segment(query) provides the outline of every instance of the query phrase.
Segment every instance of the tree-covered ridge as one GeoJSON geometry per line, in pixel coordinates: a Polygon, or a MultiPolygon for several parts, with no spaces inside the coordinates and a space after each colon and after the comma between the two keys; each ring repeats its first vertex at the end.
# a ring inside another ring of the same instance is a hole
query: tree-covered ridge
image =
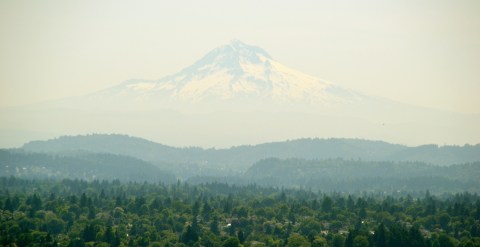
{"type": "Polygon", "coordinates": [[[65,178],[91,180],[97,179],[104,180],[112,180],[117,179],[125,181],[149,181],[151,182],[162,181],[171,183],[176,181],[175,177],[172,173],[162,170],[158,167],[141,160],[127,156],[120,155],[93,153],[80,153],[76,152],[62,155],[56,154],[32,153],[24,152],[20,150],[14,151],[0,149],[0,174],[3,176],[13,176],[23,178],[40,178],[63,179],[65,178]]]}
{"type": "Polygon", "coordinates": [[[467,193],[433,196],[428,191],[421,195],[372,193],[354,194],[313,192],[306,190],[270,188],[253,185],[247,186],[231,186],[224,184],[204,184],[195,186],[180,182],[169,185],[146,183],[122,183],[118,181],[99,181],[87,182],[79,180],[26,180],[2,177],[0,181],[0,244],[4,246],[238,246],[410,246],[480,246],[480,196],[467,193]]]}
{"type": "Polygon", "coordinates": [[[20,150],[0,150],[0,174],[4,176],[13,176],[26,179],[41,178],[61,179],[106,180],[118,179],[122,181],[152,182],[173,183],[179,178],[191,184],[198,184],[215,182],[242,185],[256,184],[265,186],[303,188],[309,188],[313,190],[347,192],[367,191],[372,192],[393,192],[400,191],[415,192],[429,190],[435,193],[449,192],[450,193],[463,192],[480,193],[480,162],[442,167],[416,162],[369,161],[337,159],[317,160],[293,159],[281,159],[273,158],[262,160],[256,163],[245,172],[238,172],[231,175],[225,175],[222,169],[208,169],[204,165],[188,164],[159,163],[155,165],[129,156],[83,152],[74,152],[58,154],[31,153],[20,150]],[[182,173],[173,173],[178,170],[182,173]]]}
{"type": "Polygon", "coordinates": [[[366,161],[337,159],[319,160],[291,159],[280,159],[272,158],[260,161],[250,167],[244,176],[247,181],[269,186],[283,186],[313,188],[325,191],[383,191],[390,192],[400,190],[412,192],[429,190],[437,192],[460,192],[467,191],[475,193],[480,191],[480,162],[458,165],[454,165],[441,167],[418,162],[410,162],[366,161]]]}
{"type": "Polygon", "coordinates": [[[334,159],[338,158],[349,159],[359,159],[367,161],[416,161],[439,165],[459,164],[480,161],[480,145],[448,146],[427,145],[412,147],[384,142],[358,139],[336,138],[327,139],[309,138],[252,145],[245,145],[222,149],[182,148],[172,147],[146,140],[141,138],[115,134],[108,135],[102,134],[94,134],[81,136],[67,136],[45,141],[33,141],[26,144],[21,148],[28,151],[54,153],[76,151],[84,151],[126,155],[154,163],[159,162],[207,164],[212,167],[220,167],[243,171],[256,162],[262,159],[273,158],[334,159]]]}

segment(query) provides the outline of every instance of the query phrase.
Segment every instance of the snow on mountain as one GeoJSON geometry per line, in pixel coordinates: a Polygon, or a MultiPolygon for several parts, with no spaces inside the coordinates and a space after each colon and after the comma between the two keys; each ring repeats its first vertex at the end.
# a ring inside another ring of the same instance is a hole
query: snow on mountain
{"type": "Polygon", "coordinates": [[[413,144],[436,143],[478,143],[479,137],[480,116],[456,114],[413,106],[381,98],[368,96],[310,76],[281,64],[260,48],[237,41],[214,49],[192,65],[176,73],[157,80],[131,80],[98,92],[82,96],[47,102],[23,108],[0,112],[5,119],[3,133],[13,136],[11,130],[19,130],[14,138],[20,140],[29,133],[58,133],[56,135],[78,133],[121,133],[152,138],[172,145],[228,146],[243,143],[256,143],[305,137],[352,137],[413,144]]]}
{"type": "Polygon", "coordinates": [[[238,40],[234,40],[228,44],[215,48],[195,63],[177,73],[155,81],[141,80],[129,81],[112,89],[107,90],[107,92],[125,96],[130,95],[140,99],[171,100],[189,102],[197,102],[217,100],[228,101],[241,99],[246,100],[257,100],[281,103],[286,102],[298,102],[318,104],[331,104],[335,102],[342,102],[360,98],[360,94],[340,88],[331,83],[300,72],[290,68],[273,59],[267,52],[258,47],[245,44],[238,40]]]}

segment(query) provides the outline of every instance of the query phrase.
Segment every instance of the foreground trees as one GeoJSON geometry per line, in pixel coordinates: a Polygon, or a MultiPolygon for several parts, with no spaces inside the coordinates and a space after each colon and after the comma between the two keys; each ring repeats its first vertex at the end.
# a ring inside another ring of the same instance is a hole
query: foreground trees
{"type": "Polygon", "coordinates": [[[480,196],[466,193],[452,195],[434,196],[427,192],[421,195],[368,193],[346,195],[341,193],[326,194],[304,190],[264,188],[253,185],[240,187],[221,184],[189,185],[180,182],[172,185],[141,183],[127,183],[100,181],[87,182],[78,180],[48,181],[33,181],[10,178],[0,178],[0,245],[5,246],[297,246],[373,247],[394,246],[417,246],[421,247],[440,246],[480,246],[480,196]]]}

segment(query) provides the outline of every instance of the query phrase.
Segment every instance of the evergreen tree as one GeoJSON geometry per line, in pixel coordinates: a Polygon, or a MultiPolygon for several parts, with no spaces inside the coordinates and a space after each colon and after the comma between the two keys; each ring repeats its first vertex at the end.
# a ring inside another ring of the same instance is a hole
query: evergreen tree
{"type": "Polygon", "coordinates": [[[86,242],[94,241],[96,239],[96,235],[97,233],[93,224],[87,224],[83,230],[83,235],[82,233],[83,239],[86,242]]]}
{"type": "Polygon", "coordinates": [[[240,243],[237,237],[231,237],[227,238],[222,244],[222,247],[239,247],[240,245],[240,243]]]}
{"type": "Polygon", "coordinates": [[[182,243],[186,244],[190,246],[197,242],[199,237],[197,233],[192,227],[193,226],[188,225],[186,229],[182,235],[181,238],[182,243]]]}
{"type": "Polygon", "coordinates": [[[387,247],[387,240],[386,231],[385,227],[383,223],[381,223],[376,230],[374,234],[374,246],[377,247],[387,247]]]}
{"type": "Polygon", "coordinates": [[[325,212],[329,212],[331,211],[333,206],[333,202],[331,198],[327,196],[326,195],[323,199],[322,203],[322,207],[321,205],[323,211],[325,212]]]}

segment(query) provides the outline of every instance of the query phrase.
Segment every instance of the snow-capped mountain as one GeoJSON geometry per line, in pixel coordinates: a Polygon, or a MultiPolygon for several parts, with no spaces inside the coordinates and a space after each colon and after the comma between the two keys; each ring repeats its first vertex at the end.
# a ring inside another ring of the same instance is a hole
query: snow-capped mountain
{"type": "Polygon", "coordinates": [[[256,143],[305,137],[348,137],[383,140],[416,145],[427,143],[461,143],[467,141],[477,144],[479,137],[480,116],[458,114],[423,108],[366,95],[305,74],[283,65],[262,49],[236,41],[214,49],[192,65],[176,73],[157,80],[130,80],[113,87],[82,96],[37,104],[27,107],[0,111],[0,115],[4,117],[4,136],[20,139],[33,133],[48,133],[41,137],[51,138],[63,134],[102,133],[122,133],[150,138],[174,145],[227,146],[239,144],[256,143]],[[13,136],[12,129],[18,132],[13,136]]]}
{"type": "Polygon", "coordinates": [[[124,101],[126,97],[132,97],[140,101],[159,101],[164,100],[186,102],[208,102],[221,100],[225,102],[229,102],[241,100],[267,103],[306,103],[323,105],[354,100],[362,97],[360,94],[340,88],[332,83],[325,81],[292,69],[275,60],[263,49],[234,40],[228,44],[215,48],[192,65],[172,75],[156,80],[140,80],[128,81],[116,87],[103,91],[101,96],[112,95],[121,96],[124,101]]]}

